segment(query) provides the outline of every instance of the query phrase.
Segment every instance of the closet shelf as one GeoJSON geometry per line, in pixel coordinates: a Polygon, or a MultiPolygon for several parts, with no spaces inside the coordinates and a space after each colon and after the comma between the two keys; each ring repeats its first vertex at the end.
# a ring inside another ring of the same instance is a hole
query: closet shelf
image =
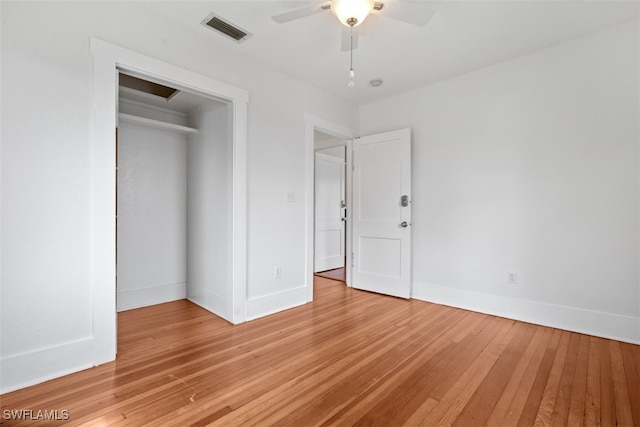
{"type": "Polygon", "coordinates": [[[194,134],[198,132],[198,129],[180,125],[160,121],[124,113],[119,113],[118,116],[120,122],[125,123],[142,125],[160,130],[162,130],[184,134],[194,134]]]}

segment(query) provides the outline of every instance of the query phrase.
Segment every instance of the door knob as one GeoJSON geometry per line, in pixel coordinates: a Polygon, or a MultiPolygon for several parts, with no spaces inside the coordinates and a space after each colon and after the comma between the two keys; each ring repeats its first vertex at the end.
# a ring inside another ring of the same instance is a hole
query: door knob
{"type": "Polygon", "coordinates": [[[405,221],[404,221],[400,223],[400,227],[404,228],[408,227],[409,224],[405,221]]]}

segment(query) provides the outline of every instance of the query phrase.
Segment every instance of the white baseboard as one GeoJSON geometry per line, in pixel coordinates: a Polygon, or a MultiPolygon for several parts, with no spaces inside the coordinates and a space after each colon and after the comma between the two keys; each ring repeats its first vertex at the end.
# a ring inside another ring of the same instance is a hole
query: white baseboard
{"type": "Polygon", "coordinates": [[[30,352],[2,358],[0,362],[0,394],[6,393],[76,372],[99,365],[114,359],[115,353],[107,360],[100,360],[95,356],[98,343],[94,337],[88,337],[83,339],[30,352]]]}
{"type": "Polygon", "coordinates": [[[413,298],[430,302],[536,324],[590,335],[627,342],[640,345],[640,318],[596,311],[573,307],[546,303],[472,291],[421,282],[413,282],[413,298]]]}
{"type": "Polygon", "coordinates": [[[117,311],[121,311],[178,300],[186,298],[186,282],[176,283],[132,290],[120,291],[117,292],[117,311]]]}
{"type": "Polygon", "coordinates": [[[298,306],[303,305],[307,302],[307,287],[301,287],[292,289],[254,298],[250,298],[247,302],[247,320],[252,320],[284,310],[298,306]]]}
{"type": "Polygon", "coordinates": [[[189,285],[189,292],[187,295],[187,299],[197,305],[207,310],[233,324],[231,317],[228,313],[228,300],[222,296],[211,292],[201,286],[193,285],[189,285]]]}

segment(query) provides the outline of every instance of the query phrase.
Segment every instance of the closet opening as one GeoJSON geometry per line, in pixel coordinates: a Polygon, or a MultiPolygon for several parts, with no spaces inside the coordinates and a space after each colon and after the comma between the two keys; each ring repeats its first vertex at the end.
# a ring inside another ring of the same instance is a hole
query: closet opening
{"type": "Polygon", "coordinates": [[[117,113],[118,120],[116,146],[116,304],[119,311],[168,302],[185,298],[224,318],[228,318],[229,284],[232,279],[233,227],[233,106],[230,102],[127,71],[119,70],[117,113]]]}

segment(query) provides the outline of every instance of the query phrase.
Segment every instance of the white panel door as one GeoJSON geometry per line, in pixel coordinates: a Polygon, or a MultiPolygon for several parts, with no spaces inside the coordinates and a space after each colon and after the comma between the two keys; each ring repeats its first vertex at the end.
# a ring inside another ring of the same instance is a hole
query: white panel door
{"type": "Polygon", "coordinates": [[[342,206],[345,200],[345,161],[340,158],[316,152],[315,157],[315,249],[314,272],[324,271],[344,267],[345,261],[345,233],[344,210],[342,206]]]}
{"type": "Polygon", "coordinates": [[[411,297],[411,149],[410,128],[363,137],[353,140],[353,253],[352,286],[359,289],[406,298],[411,297]]]}

